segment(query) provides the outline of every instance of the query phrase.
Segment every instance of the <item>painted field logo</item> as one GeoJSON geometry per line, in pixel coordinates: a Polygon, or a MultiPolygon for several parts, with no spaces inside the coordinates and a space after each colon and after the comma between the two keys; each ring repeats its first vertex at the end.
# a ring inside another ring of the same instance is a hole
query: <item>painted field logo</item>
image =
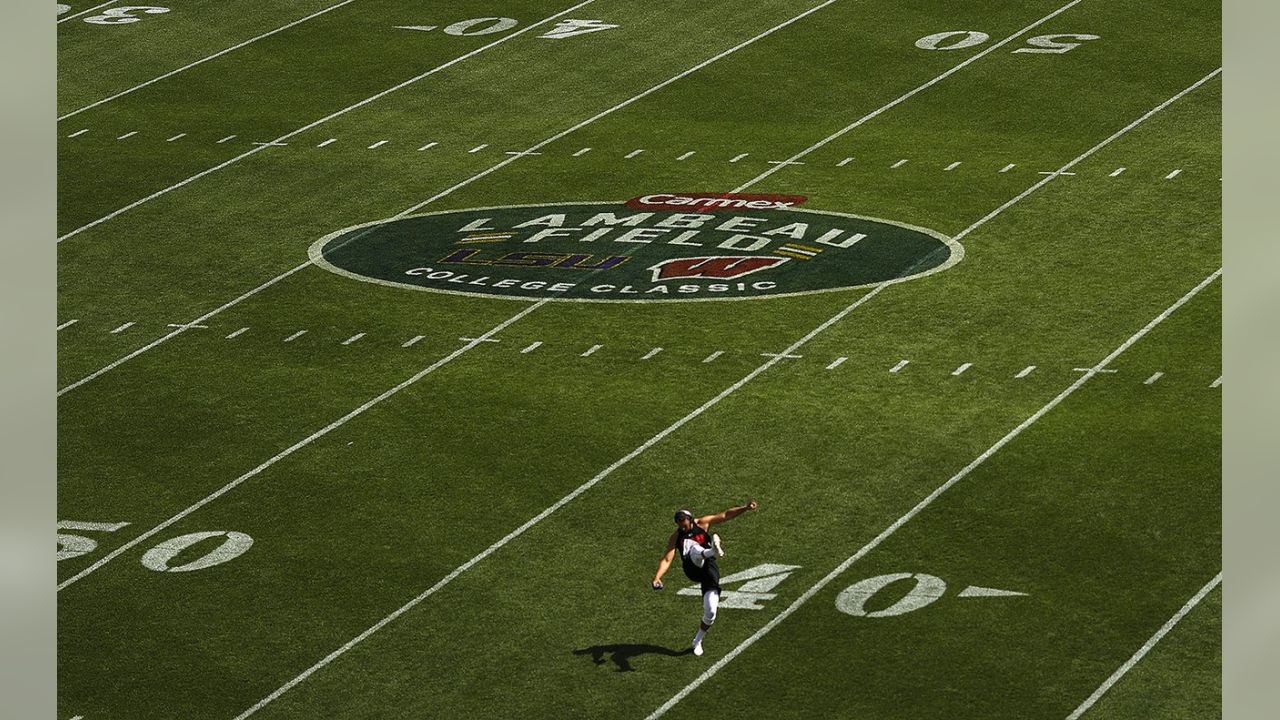
{"type": "Polygon", "coordinates": [[[507,298],[618,302],[729,300],[785,296],[845,289],[906,280],[942,270],[958,262],[964,254],[959,243],[930,230],[882,220],[775,204],[752,213],[739,208],[636,209],[623,202],[585,202],[447,211],[370,223],[332,233],[313,244],[309,255],[317,265],[354,279],[420,290],[507,298]]]}

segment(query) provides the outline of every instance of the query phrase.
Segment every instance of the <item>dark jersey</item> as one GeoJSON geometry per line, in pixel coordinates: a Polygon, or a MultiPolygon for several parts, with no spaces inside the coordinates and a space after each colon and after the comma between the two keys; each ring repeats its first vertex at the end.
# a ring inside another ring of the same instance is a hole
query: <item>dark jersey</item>
{"type": "Polygon", "coordinates": [[[685,541],[690,540],[704,547],[711,547],[711,541],[710,534],[703,528],[695,524],[688,531],[677,529],[677,551],[681,553],[682,567],[687,577],[692,580],[701,584],[701,589],[704,594],[712,591],[719,592],[721,588],[719,584],[720,575],[715,556],[705,559],[703,566],[699,568],[685,553],[685,541]]]}

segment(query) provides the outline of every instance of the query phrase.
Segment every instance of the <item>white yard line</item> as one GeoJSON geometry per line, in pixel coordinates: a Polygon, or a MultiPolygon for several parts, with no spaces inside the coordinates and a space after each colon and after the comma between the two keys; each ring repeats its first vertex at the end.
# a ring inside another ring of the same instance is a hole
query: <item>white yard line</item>
{"type": "Polygon", "coordinates": [[[262,39],[283,31],[355,1],[356,0],[344,0],[339,3],[230,47],[130,88],[65,114],[57,118],[58,122],[131,93],[135,91],[236,50],[262,39]]]}
{"type": "Polygon", "coordinates": [[[771,358],[744,377],[648,440],[583,484],[466,562],[456,568],[429,588],[332,652],[235,718],[243,720],[269,704],[354,647],[450,583],[460,575],[536,525],[687,423],[707,411],[777,363],[782,361],[782,355],[792,354],[803,345],[879,293],[886,285],[879,285],[836,314],[790,346],[777,357],[771,358]]]}
{"type": "Polygon", "coordinates": [[[1220,268],[1212,273],[1134,334],[1082,376],[923,499],[892,524],[816,583],[790,605],[704,672],[651,714],[646,720],[655,720],[663,715],[718,672],[739,655],[791,615],[844,572],[927,507],[945,492],[1063,401],[1179,308],[1220,276],[1222,272],[1220,268]]]}
{"type": "Polygon", "coordinates": [[[120,555],[269,468],[298,450],[307,446],[378,404],[412,385],[422,378],[465,353],[548,302],[550,300],[541,300],[526,307],[518,313],[496,325],[481,336],[470,341],[411,377],[368,401],[317,431],[311,434],[182,511],[122,545],[88,567],[60,583],[56,589],[60,591],[95,571],[120,555]]]}
{"type": "MultiPolygon", "coordinates": [[[[811,146],[790,157],[789,161],[799,160],[839,138],[868,121],[929,88],[967,66],[1017,39],[1021,36],[1069,9],[1083,0],[1072,0],[1063,6],[998,42],[973,55],[932,79],[900,96],[811,146]]],[[[760,175],[747,182],[743,187],[753,185],[776,172],[786,165],[779,165],[770,168],[760,175]]],[[[891,167],[896,168],[907,161],[901,160],[891,167]]],[[[732,192],[741,192],[740,188],[732,192]]]]}
{"type": "Polygon", "coordinates": [[[101,3],[84,10],[58,18],[57,23],[60,24],[93,12],[99,9],[104,8],[117,2],[119,0],[108,0],[107,2],[101,3]]]}
{"type": "MultiPolygon", "coordinates": [[[[279,137],[271,142],[276,143],[282,142],[415,83],[427,77],[484,52],[567,14],[586,6],[595,0],[585,0],[575,5],[548,17],[519,29],[494,41],[468,52],[398,84],[279,137]]],[[[63,241],[139,206],[260,152],[269,145],[258,146],[174,184],[148,195],[102,217],[68,232],[58,238],[58,243],[63,241]]]]}
{"type": "Polygon", "coordinates": [[[1077,720],[1088,710],[1113,686],[1130,670],[1202,600],[1210,592],[1222,582],[1222,573],[1220,572],[1207,583],[1149,639],[1088,698],[1069,715],[1066,720],[1077,720]]]}

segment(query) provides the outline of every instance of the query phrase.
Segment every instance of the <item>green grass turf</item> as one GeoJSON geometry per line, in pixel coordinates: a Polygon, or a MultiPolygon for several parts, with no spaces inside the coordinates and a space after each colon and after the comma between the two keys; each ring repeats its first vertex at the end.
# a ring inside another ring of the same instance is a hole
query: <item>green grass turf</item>
{"type": "MultiPolygon", "coordinates": [[[[645,716],[940,483],[1043,404],[1219,265],[1216,79],[965,238],[967,259],[941,275],[889,288],[720,404],[629,463],[259,714],[263,717],[645,716]],[[677,572],[661,596],[645,589],[675,505],[714,510],[754,494],[764,509],[727,527],[726,573],[768,561],[799,565],[764,611],[724,610],[702,661],[643,649],[684,647],[697,614],[677,572]],[[619,646],[635,673],[589,659],[598,646],[619,646]]],[[[753,369],[866,292],[850,291],[788,300],[662,305],[550,305],[290,456],[60,594],[60,714],[93,717],[233,717],[753,369]],[[141,552],[164,538],[209,529],[245,531],[256,543],[242,558],[197,573],[159,574],[141,567],[141,552]]],[[[1218,290],[1216,283],[1005,450],[685,701],[676,712],[837,716],[1064,717],[1217,569],[1218,290]],[[846,580],[903,569],[1032,593],[1028,598],[946,601],[899,619],[847,618],[831,604],[846,580]]],[[[60,381],[65,385],[303,261],[310,241],[340,227],[391,215],[625,99],[809,7],[802,3],[639,8],[602,1],[581,12],[625,27],[553,44],[525,37],[67,240],[60,251],[60,322],[60,381]]],[[[529,304],[393,290],[308,268],[60,399],[60,519],[131,522],[85,557],[59,563],[62,579],[446,355],[529,304]]],[[[1192,2],[1121,8],[1084,2],[1042,29],[1104,36],[1062,57],[995,52],[752,189],[809,194],[811,206],[899,220],[954,234],[1216,67],[1217,17],[1192,2]]],[[[931,31],[974,27],[1001,38],[1058,6],[839,3],[438,201],[429,209],[540,201],[622,199],[653,190],[729,190],[980,50],[927,53],[911,43],[931,31]]],[[[196,123],[250,117],[299,126],[379,83],[367,74],[327,75],[324,63],[352,52],[330,44],[341,9],[255,53],[208,63],[189,85],[162,83],[83,115],[113,128],[173,107],[196,123]],[[331,79],[327,92],[282,91],[255,63],[277,62],[298,77],[331,79]],[[208,109],[230,87],[277,96],[268,114],[243,101],[223,114],[208,109]]],[[[79,149],[63,155],[64,219],[89,218],[227,157],[217,147],[188,158],[152,142],[97,162],[79,149]]],[[[1216,672],[1218,657],[1203,649],[1164,660],[1138,694],[1216,672]]],[[[355,34],[343,42],[387,49],[370,63],[402,69],[403,35],[375,42],[355,34]]],[[[1213,688],[1164,700],[1170,714],[1216,708],[1213,688]]],[[[363,33],[433,18],[361,20],[363,33]]],[[[503,6],[491,15],[532,16],[532,7],[503,6]]]]}

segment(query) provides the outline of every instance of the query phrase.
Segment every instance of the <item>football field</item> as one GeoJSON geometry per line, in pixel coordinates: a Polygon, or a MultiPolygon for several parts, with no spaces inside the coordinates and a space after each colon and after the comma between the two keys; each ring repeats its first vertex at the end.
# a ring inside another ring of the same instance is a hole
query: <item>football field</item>
{"type": "Polygon", "coordinates": [[[150,7],[76,0],[58,6],[58,720],[521,718],[1199,719],[1221,716],[1221,7],[1199,0],[625,2],[621,0],[481,0],[477,2],[172,0],[150,7]],[[760,508],[716,528],[724,542],[722,606],[699,658],[688,650],[702,610],[696,586],[673,567],[662,593],[649,588],[678,507],[707,515],[755,498],[760,508]]]}

